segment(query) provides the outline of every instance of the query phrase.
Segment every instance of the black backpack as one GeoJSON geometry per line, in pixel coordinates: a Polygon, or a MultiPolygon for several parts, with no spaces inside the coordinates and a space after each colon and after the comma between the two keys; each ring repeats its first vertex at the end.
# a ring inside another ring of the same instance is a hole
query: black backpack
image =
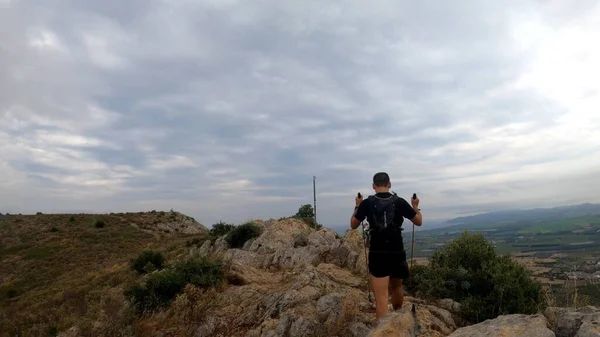
{"type": "Polygon", "coordinates": [[[398,227],[395,221],[395,203],[399,198],[394,192],[390,197],[382,198],[375,195],[368,196],[370,208],[369,228],[371,232],[378,233],[398,228],[398,227]]]}

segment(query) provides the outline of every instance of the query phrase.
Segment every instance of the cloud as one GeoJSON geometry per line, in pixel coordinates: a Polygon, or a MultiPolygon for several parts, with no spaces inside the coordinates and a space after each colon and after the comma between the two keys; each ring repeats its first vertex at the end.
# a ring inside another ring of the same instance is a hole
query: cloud
{"type": "Polygon", "coordinates": [[[239,222],[252,217],[269,218],[294,214],[301,204],[312,203],[312,175],[317,177],[318,219],[326,225],[347,224],[357,190],[368,194],[373,173],[389,171],[395,191],[408,198],[413,192],[419,193],[426,218],[437,219],[502,208],[548,206],[574,202],[600,201],[592,187],[600,184],[600,114],[600,49],[592,42],[600,39],[600,5],[588,0],[575,7],[566,1],[512,1],[500,3],[467,2],[434,4],[391,1],[367,3],[299,1],[256,3],[237,1],[72,1],[65,0],[50,5],[42,1],[5,1],[0,16],[0,100],[0,202],[8,212],[119,211],[173,208],[188,213],[209,226],[219,220],[239,222]]]}

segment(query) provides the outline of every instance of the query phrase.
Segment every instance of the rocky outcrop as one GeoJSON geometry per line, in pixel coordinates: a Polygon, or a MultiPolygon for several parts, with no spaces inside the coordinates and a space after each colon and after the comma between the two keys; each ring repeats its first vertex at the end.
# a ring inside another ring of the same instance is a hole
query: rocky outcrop
{"type": "Polygon", "coordinates": [[[448,336],[453,337],[471,337],[490,336],[499,337],[504,336],[509,337],[555,337],[554,332],[549,329],[547,320],[542,314],[532,315],[512,314],[514,315],[502,315],[494,319],[490,319],[480,323],[458,329],[448,336]]]}
{"type": "Polygon", "coordinates": [[[447,310],[426,304],[420,300],[408,297],[408,300],[401,310],[389,314],[384,317],[371,332],[368,337],[407,336],[423,336],[438,337],[447,336],[457,328],[451,313],[447,310]]]}
{"type": "Polygon", "coordinates": [[[209,232],[208,228],[198,222],[192,217],[186,215],[179,212],[173,211],[166,212],[162,211],[153,211],[149,212],[127,213],[116,213],[115,216],[119,217],[121,221],[141,230],[145,232],[157,235],[195,234],[201,234],[209,232]]]}
{"type": "Polygon", "coordinates": [[[263,234],[257,238],[246,243],[242,249],[228,249],[224,237],[218,238],[214,244],[207,241],[198,251],[202,255],[221,254],[226,261],[238,261],[255,268],[275,270],[286,269],[301,270],[309,265],[315,266],[321,263],[329,263],[334,264],[342,268],[346,268],[359,274],[366,275],[366,267],[365,252],[362,242],[362,234],[357,231],[348,231],[342,239],[336,232],[326,228],[315,230],[307,226],[304,222],[293,219],[287,219],[280,221],[267,221],[260,225],[263,229],[263,234]]]}
{"type": "Polygon", "coordinates": [[[196,234],[207,233],[208,229],[193,218],[184,214],[177,212],[169,212],[167,217],[164,218],[156,224],[156,228],[161,231],[168,233],[178,232],[184,234],[196,234]]]}
{"type": "MultiPolygon", "coordinates": [[[[267,221],[262,224],[263,234],[241,249],[228,249],[222,237],[213,243],[206,243],[195,253],[209,255],[218,255],[229,263],[230,286],[213,298],[213,309],[207,321],[212,323],[203,325],[202,335],[209,336],[216,333],[221,326],[227,326],[229,335],[254,337],[299,336],[342,336],[365,337],[374,329],[375,313],[366,293],[367,283],[365,258],[361,232],[348,230],[343,237],[328,229],[314,230],[301,221],[289,219],[280,221],[267,221]]],[[[456,328],[451,312],[428,304],[417,299],[406,297],[403,311],[412,308],[412,304],[416,304],[416,321],[421,332],[431,336],[446,336],[456,328]]],[[[393,315],[391,321],[396,321],[393,315]]]]}
{"type": "Polygon", "coordinates": [[[555,332],[557,337],[583,337],[600,336],[600,308],[589,306],[576,309],[574,308],[550,307],[545,310],[544,315],[555,332]]]}
{"type": "Polygon", "coordinates": [[[360,337],[403,336],[454,337],[483,336],[578,337],[597,336],[600,319],[598,309],[590,307],[579,309],[550,308],[542,315],[505,315],[473,325],[459,328],[456,314],[461,310],[460,304],[450,299],[443,299],[432,303],[406,296],[403,309],[390,313],[376,324],[374,308],[367,295],[367,278],[364,248],[360,231],[347,231],[343,237],[326,228],[316,230],[309,227],[303,222],[293,219],[279,221],[271,220],[256,223],[264,230],[260,236],[247,242],[241,249],[229,249],[224,237],[205,242],[194,254],[222,257],[228,264],[229,287],[211,297],[210,314],[196,332],[196,336],[238,336],[257,337],[312,336],[343,336],[360,337]]]}

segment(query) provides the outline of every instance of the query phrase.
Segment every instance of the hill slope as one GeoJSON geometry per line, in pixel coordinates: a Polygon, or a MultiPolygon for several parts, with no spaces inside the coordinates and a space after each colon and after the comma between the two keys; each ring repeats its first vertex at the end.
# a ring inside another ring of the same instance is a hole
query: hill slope
{"type": "Polygon", "coordinates": [[[153,249],[166,252],[172,258],[185,252],[186,241],[193,237],[205,237],[208,230],[191,218],[176,212],[153,212],[144,213],[97,214],[5,215],[0,216],[0,336],[16,335],[25,336],[45,336],[81,321],[86,317],[96,315],[104,296],[114,288],[135,280],[137,276],[130,266],[130,260],[136,257],[143,249],[153,249]]]}
{"type": "MultiPolygon", "coordinates": [[[[296,219],[257,221],[241,226],[220,237],[211,237],[205,228],[183,214],[154,212],[101,215],[48,215],[3,217],[0,221],[0,277],[2,293],[0,300],[0,336],[53,336],[68,337],[91,336],[187,336],[210,337],[222,336],[271,337],[307,336],[349,336],[353,337],[382,336],[504,336],[506,332],[514,336],[554,336],[547,326],[557,315],[555,311],[536,315],[506,315],[458,330],[460,305],[448,299],[426,301],[406,296],[404,307],[376,325],[374,309],[367,296],[365,254],[360,231],[347,231],[343,237],[327,228],[317,230],[296,219]],[[132,270],[130,261],[146,248],[165,253],[166,267],[140,275],[132,270]],[[140,312],[137,300],[166,304],[151,311],[140,312]],[[192,231],[198,234],[181,234],[192,231]]],[[[562,310],[555,329],[593,330],[600,318],[600,310],[586,308],[580,312],[562,310]]]]}
{"type": "MultiPolygon", "coordinates": [[[[508,210],[478,214],[477,215],[454,218],[445,222],[443,228],[439,228],[431,229],[431,231],[445,231],[487,229],[501,226],[504,227],[512,227],[516,230],[536,225],[540,223],[561,222],[571,219],[586,219],[591,218],[596,219],[600,219],[600,204],[596,204],[586,203],[586,204],[563,206],[551,208],[540,208],[525,210],[508,210]]],[[[428,232],[425,228],[422,232],[428,232]]]]}

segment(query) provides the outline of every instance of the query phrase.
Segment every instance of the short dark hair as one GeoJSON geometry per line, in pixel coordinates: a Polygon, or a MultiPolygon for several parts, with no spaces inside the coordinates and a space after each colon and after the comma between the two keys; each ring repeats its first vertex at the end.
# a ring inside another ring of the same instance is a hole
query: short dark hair
{"type": "Polygon", "coordinates": [[[377,172],[373,177],[373,184],[379,187],[386,187],[390,182],[390,178],[388,174],[384,172],[377,172]]]}

